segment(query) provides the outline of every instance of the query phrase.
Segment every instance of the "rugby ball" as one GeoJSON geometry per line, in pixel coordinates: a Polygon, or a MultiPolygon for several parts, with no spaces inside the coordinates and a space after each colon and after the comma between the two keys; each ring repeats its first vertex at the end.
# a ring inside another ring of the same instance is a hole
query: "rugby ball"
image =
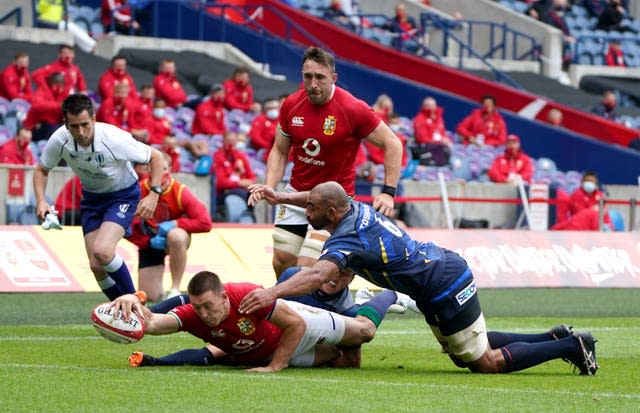
{"type": "Polygon", "coordinates": [[[123,344],[128,344],[137,342],[144,337],[144,321],[139,318],[135,313],[132,313],[130,320],[125,322],[121,311],[114,315],[114,309],[109,302],[96,306],[91,315],[91,320],[94,327],[104,338],[113,342],[123,344]]]}

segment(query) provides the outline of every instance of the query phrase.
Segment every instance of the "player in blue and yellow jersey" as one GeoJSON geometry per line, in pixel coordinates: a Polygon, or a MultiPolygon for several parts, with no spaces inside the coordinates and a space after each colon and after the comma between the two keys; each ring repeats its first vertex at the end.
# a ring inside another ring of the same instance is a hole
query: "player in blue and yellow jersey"
{"type": "Polygon", "coordinates": [[[585,375],[594,375],[598,367],[595,356],[595,340],[589,332],[574,333],[564,324],[540,334],[518,334],[487,331],[478,296],[477,287],[471,270],[461,256],[432,242],[418,242],[368,205],[353,201],[336,181],[318,184],[308,193],[295,193],[275,192],[269,186],[257,185],[249,188],[271,204],[282,203],[305,206],[308,221],[314,228],[327,230],[331,235],[325,243],[321,257],[313,266],[303,269],[286,281],[264,290],[254,290],[245,297],[240,307],[241,312],[250,313],[268,305],[280,297],[302,295],[316,290],[341,270],[347,269],[381,287],[407,294],[415,300],[436,338],[457,366],[483,373],[505,373],[525,369],[553,359],[562,358],[572,363],[585,375]]]}

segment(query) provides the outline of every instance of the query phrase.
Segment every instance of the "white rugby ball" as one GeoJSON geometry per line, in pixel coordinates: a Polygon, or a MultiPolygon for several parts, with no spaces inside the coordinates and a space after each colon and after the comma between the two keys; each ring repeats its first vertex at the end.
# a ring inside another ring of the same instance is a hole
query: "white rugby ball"
{"type": "Polygon", "coordinates": [[[91,320],[94,327],[104,338],[113,342],[123,344],[128,344],[136,342],[143,338],[144,334],[144,321],[139,318],[135,313],[132,313],[130,320],[125,322],[121,311],[114,315],[114,309],[109,302],[97,306],[93,311],[91,315],[91,320]]]}

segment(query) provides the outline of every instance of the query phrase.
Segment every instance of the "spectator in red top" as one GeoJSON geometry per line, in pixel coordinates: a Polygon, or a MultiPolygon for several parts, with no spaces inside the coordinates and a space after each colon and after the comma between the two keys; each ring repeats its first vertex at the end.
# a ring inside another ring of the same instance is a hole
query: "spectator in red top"
{"type": "Polygon", "coordinates": [[[254,102],[252,85],[249,83],[250,77],[248,68],[244,67],[239,67],[234,72],[231,78],[223,82],[224,94],[224,107],[229,110],[238,109],[249,112],[254,102]]]}
{"type": "Polygon", "coordinates": [[[112,96],[104,100],[98,109],[96,115],[96,119],[97,121],[111,124],[125,130],[130,130],[129,124],[135,110],[136,101],[128,99],[130,89],[128,83],[120,83],[115,85],[112,96]]]}
{"type": "Polygon", "coordinates": [[[372,106],[373,111],[377,114],[379,118],[388,124],[389,120],[388,115],[393,112],[393,100],[389,96],[385,94],[380,94],[372,106]]]}
{"type": "Polygon", "coordinates": [[[115,32],[127,35],[131,34],[133,28],[133,34],[137,35],[141,34],[140,24],[132,18],[131,11],[128,0],[103,0],[101,10],[101,21],[104,27],[105,34],[115,30],[115,32]],[[112,23],[114,23],[113,28],[112,27],[112,23]]]}
{"type": "Polygon", "coordinates": [[[9,140],[0,146],[0,164],[35,165],[35,160],[29,146],[32,140],[32,132],[26,127],[23,126],[19,128],[15,137],[9,140]]]}
{"type": "Polygon", "coordinates": [[[390,31],[399,34],[393,41],[394,46],[398,48],[405,46],[405,42],[413,42],[418,31],[415,19],[407,14],[405,3],[399,2],[395,8],[395,14],[393,18],[393,24],[389,23],[385,25],[385,28],[390,31]]]}
{"type": "Polygon", "coordinates": [[[163,145],[166,137],[172,135],[172,129],[170,120],[166,115],[166,103],[161,99],[156,99],[153,105],[152,113],[148,121],[148,125],[147,127],[149,132],[147,144],[151,145],[163,145]]]}
{"type": "Polygon", "coordinates": [[[175,74],[176,70],[176,65],[174,61],[169,59],[165,59],[161,61],[159,68],[159,72],[154,79],[153,84],[155,91],[155,96],[164,100],[169,107],[175,108],[182,105],[186,101],[187,97],[185,92],[180,83],[176,78],[175,74]]]}
{"type": "Polygon", "coordinates": [[[35,142],[48,139],[53,132],[63,124],[63,117],[61,107],[62,101],[66,98],[65,87],[65,80],[62,73],[53,73],[48,77],[46,86],[38,88],[32,97],[31,106],[23,125],[33,131],[33,139],[35,142]]]}
{"type": "MultiPolygon", "coordinates": [[[[147,134],[146,139],[149,140],[150,128],[150,124],[152,120],[153,111],[154,107],[155,93],[153,86],[149,85],[143,85],[140,93],[140,97],[136,104],[131,117],[131,127],[135,129],[146,130],[147,134]]],[[[143,135],[141,140],[145,141],[143,135]]]]}
{"type": "Polygon", "coordinates": [[[87,87],[84,76],[78,67],[73,63],[75,56],[75,52],[72,46],[63,44],[58,48],[58,59],[47,65],[37,69],[32,73],[32,77],[35,83],[38,88],[46,87],[48,77],[54,73],[63,73],[64,85],[64,96],[75,93],[86,93],[87,87]]]}
{"type": "Polygon", "coordinates": [[[226,92],[221,84],[215,84],[210,87],[209,97],[199,104],[196,109],[192,125],[192,134],[219,135],[223,135],[226,129],[225,125],[224,104],[226,92]]]}
{"type": "MultiPolygon", "coordinates": [[[[136,217],[132,223],[132,234],[126,239],[138,246],[139,262],[138,270],[139,278],[138,288],[146,292],[149,299],[156,302],[161,299],[164,293],[163,282],[163,277],[165,266],[165,257],[169,255],[169,267],[171,274],[171,288],[168,292],[167,297],[171,297],[180,294],[180,284],[186,268],[187,258],[187,253],[191,240],[191,234],[209,232],[212,227],[210,215],[205,205],[191,192],[187,186],[171,177],[171,158],[165,154],[164,159],[164,171],[161,184],[162,192],[158,199],[158,204],[152,218],[145,220],[136,217]]],[[[150,177],[145,177],[140,182],[141,196],[143,197],[150,193],[150,177]]]]}
{"type": "Polygon", "coordinates": [[[521,178],[523,182],[530,183],[534,170],[533,163],[530,157],[523,152],[521,148],[520,138],[516,135],[511,134],[507,137],[507,141],[504,153],[495,158],[488,172],[488,176],[493,182],[500,183],[506,183],[517,184],[521,178]]]}
{"type": "Polygon", "coordinates": [[[616,40],[611,40],[605,57],[605,62],[607,66],[613,66],[626,67],[627,65],[624,58],[624,54],[621,47],[620,41],[616,40]]]}
{"type": "Polygon", "coordinates": [[[125,57],[120,55],[118,55],[112,58],[110,67],[100,78],[98,84],[98,92],[103,102],[105,100],[113,95],[114,88],[117,84],[124,83],[128,84],[129,88],[129,94],[128,98],[132,100],[137,100],[138,98],[137,88],[133,79],[127,71],[127,61],[125,57]]]}
{"type": "Polygon", "coordinates": [[[0,96],[10,100],[20,98],[30,102],[32,94],[31,77],[28,70],[29,62],[29,55],[24,52],[18,52],[15,56],[13,62],[6,67],[0,74],[0,96]]]}
{"type": "Polygon", "coordinates": [[[279,113],[280,102],[276,99],[267,99],[263,105],[263,112],[254,118],[248,135],[250,139],[250,143],[251,147],[258,151],[260,150],[264,150],[263,160],[266,162],[269,153],[275,140],[275,136],[279,113]]]}
{"type": "MultiPolygon", "coordinates": [[[[581,187],[575,190],[569,199],[565,193],[558,191],[557,222],[551,229],[556,230],[572,230],[595,231],[599,230],[599,201],[604,198],[604,194],[598,188],[598,178],[595,172],[589,171],[584,173],[582,178],[581,187]]],[[[605,206],[603,215],[604,227],[605,230],[613,230],[613,225],[607,210],[605,206]]]]}
{"type": "Polygon", "coordinates": [[[560,127],[564,126],[563,125],[563,113],[559,109],[553,108],[548,111],[547,116],[547,123],[548,123],[553,126],[560,127]]]}
{"type": "Polygon", "coordinates": [[[254,219],[251,211],[247,205],[248,192],[247,187],[256,182],[256,178],[245,153],[236,149],[236,144],[238,141],[238,137],[237,133],[228,131],[225,134],[222,148],[215,152],[214,157],[214,165],[216,177],[216,187],[219,201],[218,203],[224,205],[225,218],[227,222],[248,223],[253,223],[254,219]]]}
{"type": "Polygon", "coordinates": [[[443,117],[443,109],[437,106],[436,100],[432,97],[428,97],[423,100],[420,110],[416,115],[413,122],[414,130],[414,136],[416,144],[434,143],[438,143],[450,146],[451,142],[447,135],[443,117]]]}
{"type": "Polygon", "coordinates": [[[62,188],[58,194],[55,201],[55,207],[59,214],[60,221],[62,225],[80,225],[80,202],[82,198],[82,190],[80,178],[74,175],[62,188]]]}
{"type": "Polygon", "coordinates": [[[496,108],[496,101],[494,97],[487,95],[482,98],[481,103],[481,108],[475,109],[458,125],[456,130],[458,134],[462,136],[464,144],[486,145],[499,146],[506,143],[507,130],[505,121],[496,108]]]}

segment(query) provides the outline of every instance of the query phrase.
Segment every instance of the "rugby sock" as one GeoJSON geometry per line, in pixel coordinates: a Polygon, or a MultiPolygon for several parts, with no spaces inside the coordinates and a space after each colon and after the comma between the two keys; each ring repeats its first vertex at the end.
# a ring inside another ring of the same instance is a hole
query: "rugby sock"
{"type": "Polygon", "coordinates": [[[123,294],[132,293],[136,291],[134,287],[132,279],[128,269],[123,259],[117,253],[114,257],[107,265],[103,266],[104,269],[111,277],[120,288],[123,294]]]}
{"type": "Polygon", "coordinates": [[[528,334],[506,333],[505,332],[489,331],[487,335],[491,348],[496,349],[501,348],[511,343],[519,342],[532,343],[537,343],[551,340],[549,333],[528,334]]]}
{"type": "Polygon", "coordinates": [[[377,328],[381,323],[389,307],[397,302],[397,296],[394,290],[383,290],[382,292],[374,297],[370,300],[362,304],[355,315],[361,315],[370,319],[377,328]]]}
{"type": "Polygon", "coordinates": [[[176,307],[179,306],[190,303],[188,294],[184,294],[175,296],[158,303],[154,305],[149,307],[152,313],[159,313],[164,314],[176,307]]]}
{"type": "Polygon", "coordinates": [[[124,295],[120,288],[110,276],[107,276],[106,278],[97,281],[100,288],[107,297],[112,301],[119,296],[124,295]]]}
{"type": "Polygon", "coordinates": [[[203,366],[211,365],[215,364],[215,359],[211,352],[206,347],[199,349],[187,349],[176,352],[163,357],[156,358],[150,357],[144,362],[148,361],[152,363],[144,365],[167,366],[178,366],[182,365],[203,366]]]}
{"type": "Polygon", "coordinates": [[[553,359],[570,357],[576,354],[576,339],[573,337],[568,337],[563,339],[557,340],[534,343],[530,343],[518,342],[509,344],[504,347],[500,348],[506,362],[507,371],[519,371],[542,363],[553,359]]]}

